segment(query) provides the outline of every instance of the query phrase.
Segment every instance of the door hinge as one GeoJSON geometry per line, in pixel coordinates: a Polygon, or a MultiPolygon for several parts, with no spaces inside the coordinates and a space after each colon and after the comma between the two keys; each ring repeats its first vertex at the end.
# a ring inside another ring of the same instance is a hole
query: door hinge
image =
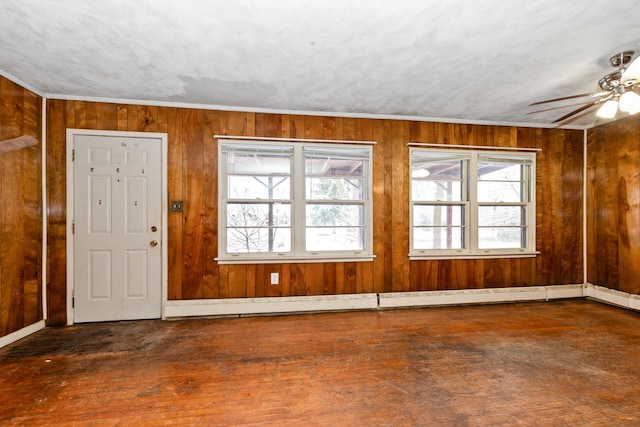
{"type": "Polygon", "coordinates": [[[72,297],[72,308],[75,308],[75,297],[72,297]]]}
{"type": "Polygon", "coordinates": [[[70,150],[72,151],[71,156],[71,161],[75,161],[75,149],[70,150]]]}
{"type": "Polygon", "coordinates": [[[72,221],[72,234],[75,234],[75,223],[76,222],[72,221]]]}

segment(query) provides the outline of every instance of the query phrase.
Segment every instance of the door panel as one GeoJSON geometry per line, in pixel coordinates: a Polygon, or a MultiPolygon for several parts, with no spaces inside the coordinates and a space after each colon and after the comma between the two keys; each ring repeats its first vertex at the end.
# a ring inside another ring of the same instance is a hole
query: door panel
{"type": "Polygon", "coordinates": [[[93,235],[100,234],[111,234],[111,177],[107,176],[89,176],[89,198],[90,200],[87,207],[87,213],[90,219],[89,226],[89,233],[93,235]]]}
{"type": "Polygon", "coordinates": [[[97,251],[89,251],[88,256],[89,262],[88,266],[89,286],[89,293],[88,298],[91,300],[107,300],[111,299],[111,278],[112,264],[111,251],[103,250],[97,251]]]}
{"type": "Polygon", "coordinates": [[[155,138],[81,135],[74,135],[75,158],[74,163],[74,318],[76,322],[83,322],[159,318],[161,314],[161,279],[162,275],[161,236],[162,202],[161,159],[161,141],[155,138]]]}
{"type": "Polygon", "coordinates": [[[146,177],[126,177],[125,212],[125,221],[127,234],[135,234],[146,233],[148,228],[147,223],[146,207],[148,203],[146,191],[147,189],[147,181],[146,177]]]}
{"type": "Polygon", "coordinates": [[[147,294],[148,285],[147,270],[146,266],[148,265],[147,254],[147,250],[127,250],[125,256],[125,263],[126,281],[125,286],[127,298],[145,298],[147,294]]]}

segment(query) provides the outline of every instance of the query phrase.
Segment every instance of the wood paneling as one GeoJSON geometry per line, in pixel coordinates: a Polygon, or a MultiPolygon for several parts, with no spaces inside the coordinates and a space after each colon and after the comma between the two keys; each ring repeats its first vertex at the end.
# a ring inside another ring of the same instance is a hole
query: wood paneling
{"type": "Polygon", "coordinates": [[[46,280],[47,286],[48,316],[47,323],[53,325],[66,325],[66,279],[67,273],[66,258],[66,132],[67,120],[74,117],[74,109],[69,110],[67,106],[73,107],[73,103],[59,100],[47,100],[47,146],[46,150],[47,172],[46,180],[47,190],[47,276],[46,280]]]}
{"type": "MultiPolygon", "coordinates": [[[[0,153],[0,336],[4,336],[34,323],[42,319],[42,279],[41,275],[42,231],[41,144],[13,151],[0,153]]],[[[41,140],[41,97],[0,76],[0,141],[24,135],[29,135],[41,140]]]]}
{"type": "Polygon", "coordinates": [[[461,289],[582,283],[582,246],[583,140],[581,131],[453,124],[350,118],[219,111],[51,100],[49,104],[49,223],[53,230],[49,237],[49,253],[56,252],[50,262],[51,324],[64,324],[66,276],[64,261],[64,220],[66,205],[64,190],[64,152],[65,126],[78,127],[167,132],[169,137],[168,160],[168,200],[182,200],[186,210],[182,213],[169,213],[169,299],[259,297],[450,289],[461,289]],[[217,216],[217,144],[213,134],[269,137],[374,140],[373,182],[374,210],[373,246],[376,257],[372,262],[219,265],[215,262],[218,241],[217,216]],[[537,244],[541,253],[537,258],[479,260],[409,261],[408,141],[431,143],[540,148],[537,166],[538,179],[537,244]],[[271,272],[280,273],[280,284],[270,285],[271,272]]]}
{"type": "Polygon", "coordinates": [[[588,279],[590,283],[635,294],[640,294],[640,218],[640,118],[634,116],[597,127],[589,131],[588,138],[587,171],[587,224],[588,228],[587,251],[588,279]]]}

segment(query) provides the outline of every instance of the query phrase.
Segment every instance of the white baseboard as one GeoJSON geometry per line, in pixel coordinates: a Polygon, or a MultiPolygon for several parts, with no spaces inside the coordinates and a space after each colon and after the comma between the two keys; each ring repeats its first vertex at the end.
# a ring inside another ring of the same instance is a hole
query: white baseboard
{"type": "Polygon", "coordinates": [[[558,299],[583,297],[583,285],[558,285],[554,286],[520,287],[458,290],[383,293],[379,295],[380,303],[379,308],[390,308],[451,305],[493,303],[558,299]]]}
{"type": "MultiPolygon", "coordinates": [[[[246,298],[167,301],[165,307],[165,318],[209,316],[230,316],[308,312],[359,310],[428,306],[474,304],[545,300],[588,297],[598,301],[615,305],[625,308],[640,311],[640,296],[587,283],[582,285],[565,285],[436,291],[354,294],[317,296],[246,298]]],[[[45,321],[43,320],[0,338],[0,349],[45,328],[45,321]]]]}
{"type": "Polygon", "coordinates": [[[322,296],[246,298],[167,301],[164,312],[166,318],[172,318],[206,316],[232,316],[308,312],[357,310],[427,306],[471,304],[528,301],[583,297],[583,285],[558,285],[556,286],[524,287],[439,291],[407,292],[334,295],[322,296]]]}
{"type": "Polygon", "coordinates": [[[326,311],[360,310],[377,308],[377,294],[373,293],[359,294],[316,296],[245,298],[167,301],[165,307],[165,318],[201,316],[250,315],[326,311]]]}
{"type": "Polygon", "coordinates": [[[619,306],[625,308],[635,310],[640,310],[640,295],[632,294],[588,283],[582,286],[584,287],[584,295],[595,300],[619,306]]]}
{"type": "Polygon", "coordinates": [[[5,336],[0,337],[0,348],[1,348],[15,342],[32,334],[44,328],[45,328],[45,320],[40,321],[5,336]]]}

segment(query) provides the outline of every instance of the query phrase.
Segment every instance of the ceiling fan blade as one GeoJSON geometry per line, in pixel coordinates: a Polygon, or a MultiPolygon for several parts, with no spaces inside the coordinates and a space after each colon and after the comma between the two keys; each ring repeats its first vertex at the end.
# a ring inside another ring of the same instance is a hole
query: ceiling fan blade
{"type": "Polygon", "coordinates": [[[563,105],[532,111],[527,113],[527,115],[529,115],[550,111],[572,107],[574,107],[584,105],[584,101],[580,103],[564,104],[563,105]]]}
{"type": "Polygon", "coordinates": [[[531,106],[538,105],[553,102],[566,100],[584,97],[598,97],[608,95],[611,93],[608,91],[603,91],[599,92],[594,92],[567,96],[540,101],[528,105],[531,106]]]}
{"type": "Polygon", "coordinates": [[[621,83],[624,83],[629,80],[640,80],[640,57],[639,55],[624,71],[621,79],[621,83]]]}
{"type": "Polygon", "coordinates": [[[561,122],[577,114],[595,106],[601,103],[601,100],[597,100],[582,106],[577,109],[572,111],[565,115],[553,121],[552,123],[556,123],[561,122]]]}

